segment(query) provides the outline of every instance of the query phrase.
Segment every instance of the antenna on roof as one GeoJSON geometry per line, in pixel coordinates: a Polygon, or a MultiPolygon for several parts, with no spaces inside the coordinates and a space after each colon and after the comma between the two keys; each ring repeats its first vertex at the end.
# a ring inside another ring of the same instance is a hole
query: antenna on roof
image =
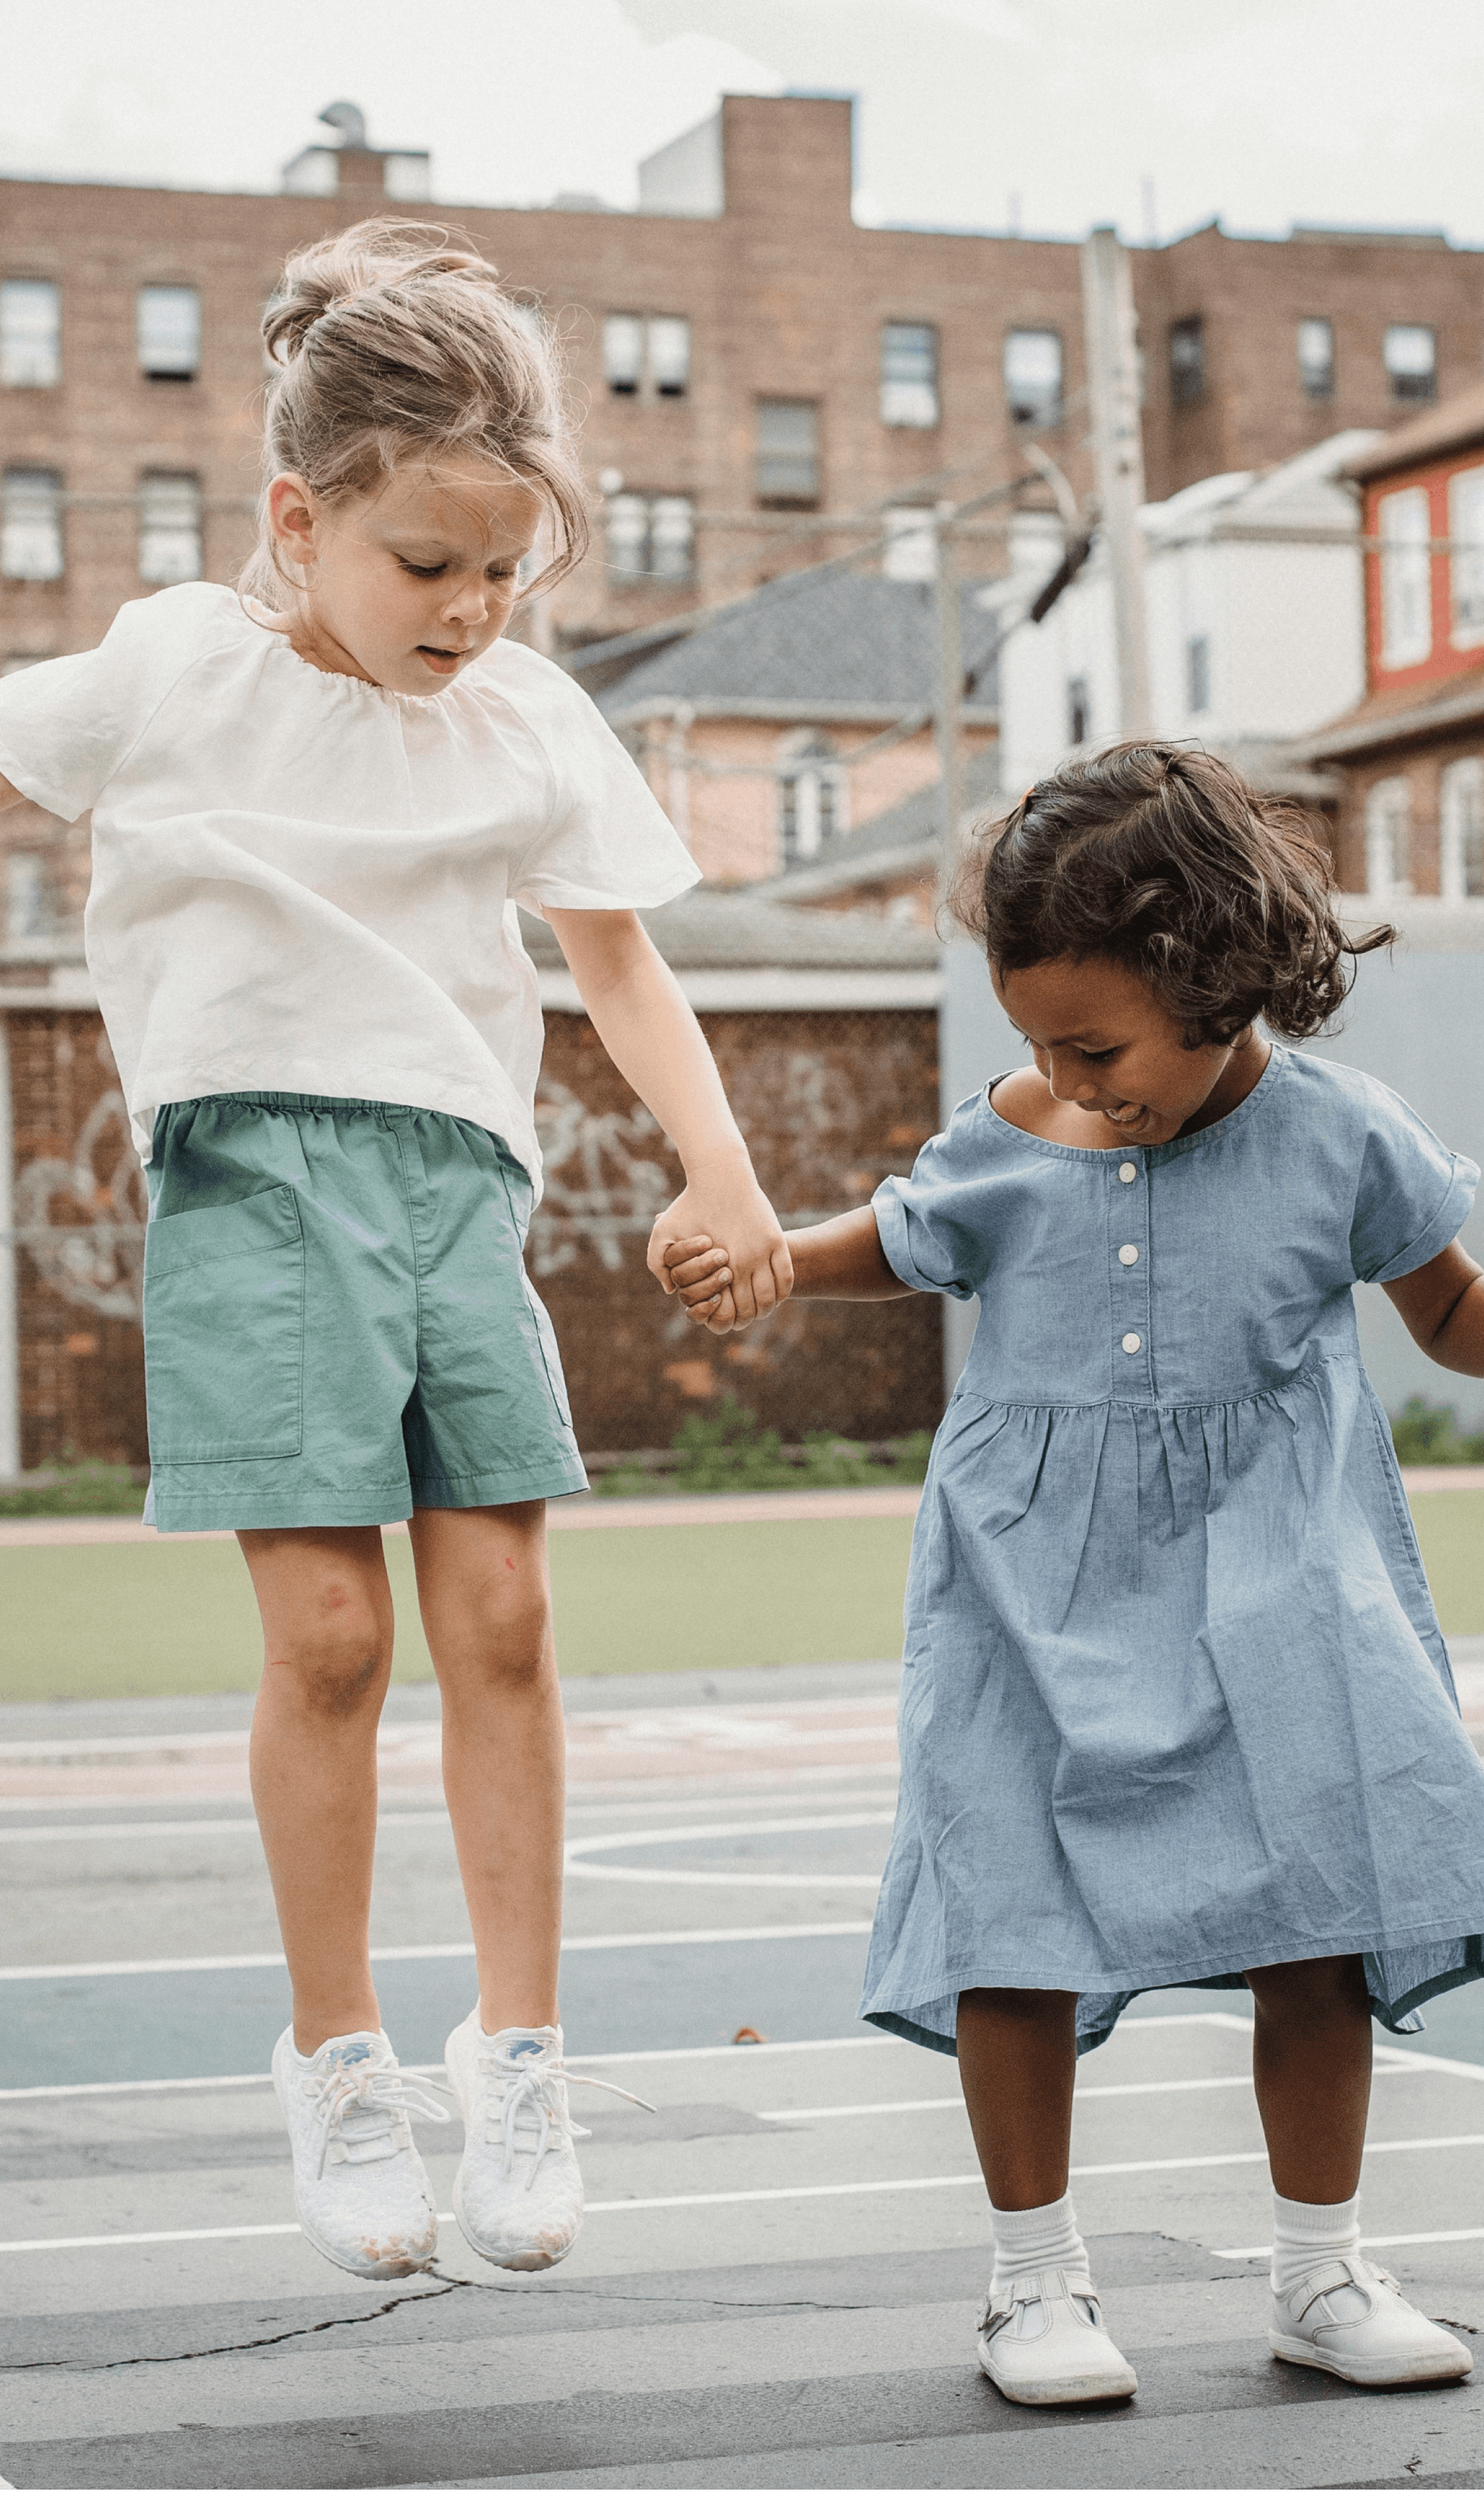
{"type": "Polygon", "coordinates": [[[352,149],[365,150],[369,144],[365,114],[358,105],[348,101],[337,101],[329,104],[317,115],[318,121],[338,131],[345,145],[352,149]]]}

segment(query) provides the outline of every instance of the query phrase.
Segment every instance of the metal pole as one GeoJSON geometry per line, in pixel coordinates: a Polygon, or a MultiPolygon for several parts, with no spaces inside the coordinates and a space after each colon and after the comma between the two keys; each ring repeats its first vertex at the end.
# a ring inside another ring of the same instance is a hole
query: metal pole
{"type": "Polygon", "coordinates": [[[1144,498],[1144,487],[1135,314],[1129,255],[1110,226],[1090,233],[1081,252],[1085,342],[1100,523],[1111,577],[1117,657],[1119,734],[1127,738],[1152,734],[1143,573],[1143,542],[1137,515],[1144,498]]]}
{"type": "Polygon", "coordinates": [[[959,826],[963,809],[963,780],[960,728],[963,677],[959,576],[953,531],[955,511],[951,507],[939,511],[935,528],[938,638],[938,687],[936,725],[940,767],[939,894],[945,896],[958,858],[959,826]]]}

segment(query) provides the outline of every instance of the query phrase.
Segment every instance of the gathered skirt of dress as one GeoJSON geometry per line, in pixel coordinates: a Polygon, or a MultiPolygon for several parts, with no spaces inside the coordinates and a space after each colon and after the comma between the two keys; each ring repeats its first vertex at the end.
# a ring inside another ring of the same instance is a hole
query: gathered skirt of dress
{"type": "Polygon", "coordinates": [[[961,1387],[938,1435],[914,1540],[900,1712],[902,1792],[869,1953],[862,2015],[884,2028],[952,2053],[960,1991],[995,1986],[1077,1992],[1079,2048],[1102,2041],[1138,1992],[1174,1985],[1240,1986],[1247,1967],[1343,1955],[1362,1956],[1375,2014],[1393,2031],[1417,2031],[1420,2001],[1484,1971],[1484,1772],[1464,1727],[1383,1416],[1357,1358],[1315,1355],[1289,1383],[1241,1400],[1187,1409],[1110,1401],[1048,1408],[989,1401],[961,1387]]]}

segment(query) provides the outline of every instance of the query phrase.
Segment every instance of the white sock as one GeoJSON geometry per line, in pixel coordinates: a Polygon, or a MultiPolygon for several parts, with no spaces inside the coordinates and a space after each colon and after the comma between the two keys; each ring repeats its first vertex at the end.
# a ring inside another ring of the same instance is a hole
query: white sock
{"type": "Polygon", "coordinates": [[[1292,2290],[1307,2272],[1334,2258],[1356,2258],[1359,2252],[1358,2196],[1334,2205],[1314,2205],[1289,2201],[1273,2192],[1274,2231],[1271,2277],[1273,2292],[1281,2297],[1292,2290]]]}
{"type": "Polygon", "coordinates": [[[991,2207],[995,2256],[990,2292],[1015,2279],[1045,2269],[1064,2269],[1090,2279],[1086,2248],[1078,2231],[1070,2193],[1056,2201],[1033,2209],[1010,2211],[991,2207]]]}

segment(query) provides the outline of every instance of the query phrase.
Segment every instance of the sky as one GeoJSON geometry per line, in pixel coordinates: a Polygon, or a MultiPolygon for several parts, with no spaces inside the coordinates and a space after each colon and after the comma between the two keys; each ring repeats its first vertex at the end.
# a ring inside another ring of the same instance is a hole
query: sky
{"type": "Polygon", "coordinates": [[[631,206],[639,159],[711,113],[721,91],[830,90],[858,96],[858,215],[862,221],[1071,235],[1111,221],[1133,241],[1168,236],[1220,217],[1231,231],[1285,232],[1292,223],[1446,229],[1455,240],[1484,244],[1484,8],[1479,0],[444,0],[437,11],[379,0],[51,0],[25,8],[11,0],[0,99],[0,171],[250,190],[274,189],[282,162],[318,136],[318,107],[342,96],[365,108],[374,143],[432,148],[434,195],[448,202],[528,204],[574,191],[631,206]]]}

